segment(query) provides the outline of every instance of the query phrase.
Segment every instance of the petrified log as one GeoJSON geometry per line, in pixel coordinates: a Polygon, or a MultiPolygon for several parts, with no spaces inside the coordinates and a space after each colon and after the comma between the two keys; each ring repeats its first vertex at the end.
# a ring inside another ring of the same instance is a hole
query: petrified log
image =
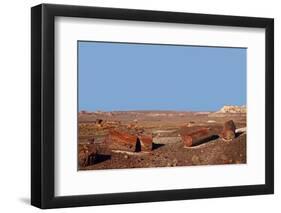
{"type": "Polygon", "coordinates": [[[114,129],[112,132],[111,130],[107,139],[108,148],[111,150],[116,150],[129,151],[134,152],[137,140],[137,137],[134,135],[128,133],[116,131],[114,129]]]}
{"type": "Polygon", "coordinates": [[[97,146],[95,144],[91,144],[88,149],[88,165],[94,164],[97,156],[98,152],[97,146]]]}
{"type": "Polygon", "coordinates": [[[139,135],[139,138],[141,146],[141,151],[151,151],[152,149],[152,140],[153,142],[152,136],[145,135],[141,135],[140,137],[139,135]]]}
{"type": "Polygon", "coordinates": [[[79,145],[78,162],[81,167],[84,167],[93,164],[96,158],[97,154],[97,147],[93,144],[91,145],[79,145]]]}
{"type": "Polygon", "coordinates": [[[108,148],[112,150],[117,150],[135,152],[146,151],[150,151],[152,148],[152,137],[150,136],[142,135],[138,137],[138,136],[129,133],[116,131],[117,130],[114,130],[109,133],[109,135],[107,139],[108,148]]]}
{"type": "Polygon", "coordinates": [[[236,130],[235,124],[234,124],[233,120],[228,120],[230,121],[227,121],[224,123],[223,130],[221,135],[223,139],[228,141],[234,139],[236,136],[235,132],[236,130]]]}
{"type": "Polygon", "coordinates": [[[197,130],[185,135],[182,135],[182,141],[184,145],[185,148],[193,146],[199,145],[213,139],[215,136],[210,130],[209,128],[202,128],[198,130],[197,130]]]}
{"type": "Polygon", "coordinates": [[[78,154],[78,162],[80,167],[84,167],[87,166],[88,162],[88,154],[86,150],[80,150],[78,154]]]}

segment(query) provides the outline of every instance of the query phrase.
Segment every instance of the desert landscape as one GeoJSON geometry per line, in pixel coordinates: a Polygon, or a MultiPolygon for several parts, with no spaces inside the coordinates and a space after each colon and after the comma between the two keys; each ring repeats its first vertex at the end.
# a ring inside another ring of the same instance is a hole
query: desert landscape
{"type": "Polygon", "coordinates": [[[93,112],[81,111],[78,114],[78,170],[118,169],[125,168],[171,167],[178,166],[207,165],[232,164],[241,164],[246,163],[246,106],[224,106],[216,112],[197,112],[175,111],[115,111],[109,112],[97,111],[93,112]]]}

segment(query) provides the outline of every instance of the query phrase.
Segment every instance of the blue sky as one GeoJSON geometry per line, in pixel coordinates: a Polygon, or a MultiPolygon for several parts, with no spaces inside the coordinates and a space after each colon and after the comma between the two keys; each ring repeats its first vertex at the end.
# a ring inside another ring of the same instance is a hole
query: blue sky
{"type": "Polygon", "coordinates": [[[246,57],[247,49],[243,48],[227,48],[192,46],[118,43],[102,42],[94,42],[78,41],[78,86],[79,110],[98,111],[155,110],[198,111],[216,111],[224,105],[242,105],[246,104],[246,57]]]}

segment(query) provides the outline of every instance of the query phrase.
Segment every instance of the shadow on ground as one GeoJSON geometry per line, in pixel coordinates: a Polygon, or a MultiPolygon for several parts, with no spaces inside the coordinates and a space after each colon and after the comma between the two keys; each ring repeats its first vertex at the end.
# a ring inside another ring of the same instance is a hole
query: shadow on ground
{"type": "Polygon", "coordinates": [[[160,144],[152,143],[152,150],[158,149],[159,148],[165,145],[166,144],[160,144]]]}
{"type": "Polygon", "coordinates": [[[111,159],[111,155],[102,154],[98,154],[95,159],[93,163],[95,164],[103,162],[107,160],[110,160],[111,159]]]}

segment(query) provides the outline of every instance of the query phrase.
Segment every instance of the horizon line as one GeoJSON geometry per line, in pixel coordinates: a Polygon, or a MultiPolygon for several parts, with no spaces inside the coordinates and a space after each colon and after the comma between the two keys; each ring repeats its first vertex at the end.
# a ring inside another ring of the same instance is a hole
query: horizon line
{"type": "Polygon", "coordinates": [[[90,110],[83,109],[77,112],[79,112],[79,113],[84,111],[85,112],[216,112],[223,108],[225,106],[231,106],[242,107],[247,108],[247,106],[245,105],[240,105],[242,106],[236,105],[224,105],[224,106],[220,108],[217,110],[153,110],[155,109],[149,110],[113,110],[109,111],[99,110],[92,110],[94,111],[90,110]]]}

